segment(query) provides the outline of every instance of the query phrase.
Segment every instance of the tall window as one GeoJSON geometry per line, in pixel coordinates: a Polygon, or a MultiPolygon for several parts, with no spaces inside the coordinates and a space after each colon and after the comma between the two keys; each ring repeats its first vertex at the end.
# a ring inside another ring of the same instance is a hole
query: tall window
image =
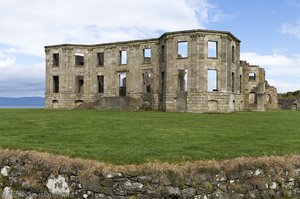
{"type": "Polygon", "coordinates": [[[84,54],[82,53],[75,53],[75,65],[78,66],[83,66],[84,64],[84,54]]]}
{"type": "Polygon", "coordinates": [[[187,69],[183,70],[179,70],[178,75],[178,83],[179,91],[187,91],[187,69]]]}
{"type": "Polygon", "coordinates": [[[256,79],[256,74],[254,72],[250,72],[249,75],[249,80],[251,81],[255,81],[256,79]]]}
{"type": "Polygon", "coordinates": [[[53,67],[58,67],[59,65],[59,53],[54,53],[53,56],[53,67]]]}
{"type": "Polygon", "coordinates": [[[103,93],[104,91],[104,76],[102,75],[98,76],[97,75],[98,85],[98,93],[103,93]]]}
{"type": "Polygon", "coordinates": [[[208,69],[208,90],[209,92],[213,91],[217,91],[217,70],[212,69],[208,69]]]}
{"type": "Polygon", "coordinates": [[[143,55],[144,61],[143,59],[144,63],[151,63],[151,48],[146,48],[144,49],[143,50],[143,55]]]}
{"type": "Polygon", "coordinates": [[[53,76],[53,93],[59,93],[59,76],[53,76]]]}
{"type": "Polygon", "coordinates": [[[121,50],[120,53],[120,64],[122,65],[126,65],[127,63],[127,51],[125,50],[121,50]]]}
{"type": "Polygon", "coordinates": [[[242,93],[242,75],[240,75],[240,93],[242,93]]]}
{"type": "Polygon", "coordinates": [[[235,60],[235,49],[233,45],[232,47],[232,61],[234,64],[235,60]]]}
{"type": "Polygon", "coordinates": [[[81,94],[84,93],[84,76],[76,76],[75,78],[76,88],[76,92],[77,94],[81,94]]]}
{"type": "Polygon", "coordinates": [[[122,96],[126,96],[126,73],[120,73],[119,76],[119,95],[122,96]]]}
{"type": "Polygon", "coordinates": [[[163,62],[165,58],[165,48],[163,44],[160,49],[160,61],[163,62]]]}
{"type": "Polygon", "coordinates": [[[184,41],[185,42],[178,42],[178,46],[177,44],[178,50],[177,48],[178,52],[178,58],[184,58],[188,57],[188,42],[184,41]]]}
{"type": "Polygon", "coordinates": [[[218,42],[216,41],[208,41],[208,58],[217,58],[218,54],[218,42]]]}
{"type": "Polygon", "coordinates": [[[97,54],[97,58],[98,66],[103,66],[104,64],[104,52],[100,52],[98,53],[97,54]]]}
{"type": "Polygon", "coordinates": [[[232,92],[236,91],[235,90],[235,76],[234,78],[235,75],[232,71],[232,92]]]}

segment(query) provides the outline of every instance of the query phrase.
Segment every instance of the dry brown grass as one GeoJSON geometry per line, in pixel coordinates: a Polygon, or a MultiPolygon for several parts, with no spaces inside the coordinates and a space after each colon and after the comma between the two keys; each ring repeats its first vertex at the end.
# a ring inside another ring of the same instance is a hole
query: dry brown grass
{"type": "Polygon", "coordinates": [[[300,155],[274,156],[268,156],[255,158],[251,157],[242,157],[223,161],[209,160],[205,160],[175,164],[160,162],[156,162],[139,165],[115,165],[103,163],[93,160],[89,160],[77,158],[71,158],[64,156],[60,156],[47,153],[32,151],[11,150],[5,149],[0,149],[0,163],[12,157],[14,157],[19,160],[29,159],[33,165],[42,166],[58,172],[63,165],[67,171],[75,168],[79,169],[82,174],[87,175],[94,171],[98,171],[103,173],[112,172],[137,172],[141,174],[147,174],[167,171],[172,171],[176,173],[190,173],[199,169],[211,171],[212,170],[219,170],[223,169],[226,171],[231,171],[241,167],[254,166],[262,169],[263,170],[272,168],[276,171],[280,170],[283,168],[287,171],[293,170],[293,168],[300,166],[300,155]]]}

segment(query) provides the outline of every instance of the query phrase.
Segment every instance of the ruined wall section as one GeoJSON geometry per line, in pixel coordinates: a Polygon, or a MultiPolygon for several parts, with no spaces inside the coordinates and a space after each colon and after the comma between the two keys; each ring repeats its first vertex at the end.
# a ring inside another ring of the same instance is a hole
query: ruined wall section
{"type": "Polygon", "coordinates": [[[132,198],[178,198],[182,199],[215,198],[300,198],[300,157],[296,155],[292,156],[251,158],[247,157],[221,161],[210,160],[184,163],[180,164],[156,163],[151,163],[140,165],[132,165],[116,166],[89,160],[75,159],[43,153],[0,150],[0,197],[5,199],[18,198],[119,198],[127,199],[132,198]]]}
{"type": "Polygon", "coordinates": [[[264,69],[254,65],[250,65],[246,62],[245,61],[241,61],[241,65],[243,68],[243,74],[244,80],[243,78],[244,84],[244,97],[245,107],[250,110],[257,111],[265,111],[265,73],[264,69]]]}
{"type": "Polygon", "coordinates": [[[146,92],[146,88],[145,83],[151,84],[148,88],[148,92],[152,94],[144,97],[151,101],[152,105],[157,111],[158,103],[158,67],[157,44],[157,40],[149,40],[151,41],[136,42],[96,45],[95,46],[89,45],[64,45],[46,48],[46,108],[74,108],[78,106],[82,103],[89,103],[97,101],[104,97],[119,97],[120,74],[126,76],[126,96],[137,99],[141,99],[146,92]],[[53,88],[54,84],[54,76],[59,76],[59,92],[55,93],[53,88]],[[145,62],[143,52],[145,48],[151,49],[151,58],[145,62]],[[122,50],[126,51],[126,63],[122,64],[120,58],[122,50]],[[59,55],[59,62],[58,66],[53,66],[54,53],[59,55]],[[98,53],[104,53],[104,62],[100,67],[98,53]],[[103,78],[103,90],[99,93],[99,78],[103,78]],[[82,56],[83,63],[76,63],[76,55],[82,56]],[[145,76],[152,79],[145,82],[145,76]],[[79,83],[84,85],[79,89],[79,83]]]}
{"type": "Polygon", "coordinates": [[[278,95],[277,90],[274,86],[270,86],[266,80],[265,83],[265,87],[266,85],[265,92],[266,95],[265,96],[266,109],[271,110],[278,109],[278,95]]]}
{"type": "Polygon", "coordinates": [[[242,94],[238,88],[240,87],[240,83],[239,76],[241,72],[239,62],[239,41],[235,40],[226,34],[219,34],[199,33],[185,34],[172,34],[164,38],[166,52],[165,53],[165,59],[161,65],[166,77],[165,84],[165,90],[164,94],[165,98],[165,111],[176,112],[196,112],[200,113],[207,112],[232,112],[236,110],[243,110],[242,99],[242,94]],[[217,88],[213,91],[208,91],[208,70],[215,70],[217,74],[217,88]],[[185,57],[178,56],[178,45],[182,42],[187,42],[188,55],[185,57]],[[187,77],[186,90],[180,90],[179,75],[181,71],[185,72],[187,77]],[[209,51],[208,43],[211,41],[216,43],[216,57],[208,57],[209,51]]]}

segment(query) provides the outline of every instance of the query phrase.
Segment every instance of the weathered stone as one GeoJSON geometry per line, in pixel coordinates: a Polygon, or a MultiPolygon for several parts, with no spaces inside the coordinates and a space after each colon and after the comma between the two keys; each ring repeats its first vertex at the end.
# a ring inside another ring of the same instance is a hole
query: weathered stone
{"type": "Polygon", "coordinates": [[[212,198],[224,199],[228,198],[228,195],[226,193],[219,190],[217,190],[212,194],[212,198]]]}
{"type": "Polygon", "coordinates": [[[82,184],[83,189],[86,190],[92,191],[98,193],[99,193],[101,185],[100,182],[100,178],[98,176],[92,175],[90,176],[88,176],[83,179],[82,184]]]}
{"type": "Polygon", "coordinates": [[[2,198],[5,199],[13,199],[13,192],[11,188],[9,187],[5,187],[3,191],[2,198]]]}
{"type": "Polygon", "coordinates": [[[278,185],[276,182],[272,182],[269,186],[270,188],[274,190],[275,189],[277,189],[278,185]]]}
{"type": "Polygon", "coordinates": [[[144,184],[144,183],[148,183],[153,179],[149,176],[138,176],[137,179],[137,181],[144,184]]]}
{"type": "Polygon", "coordinates": [[[7,177],[11,168],[12,167],[6,166],[4,166],[1,170],[1,175],[5,177],[7,177]]]}
{"type": "Polygon", "coordinates": [[[234,170],[227,173],[227,178],[230,180],[234,180],[239,179],[240,176],[238,171],[234,170]]]}
{"type": "Polygon", "coordinates": [[[10,172],[10,176],[14,177],[24,175],[27,173],[25,168],[21,166],[15,166],[17,167],[13,167],[10,172]]]}
{"type": "Polygon", "coordinates": [[[109,196],[102,194],[95,194],[95,199],[114,199],[110,196],[109,196]]]}
{"type": "Polygon", "coordinates": [[[122,177],[122,173],[110,172],[108,173],[107,173],[103,176],[108,179],[112,179],[122,177]]]}
{"type": "Polygon", "coordinates": [[[115,195],[118,196],[126,196],[127,194],[128,193],[124,190],[119,189],[115,189],[114,192],[115,195]]]}
{"type": "Polygon", "coordinates": [[[165,197],[170,198],[179,198],[181,195],[181,193],[178,187],[174,187],[169,186],[165,187],[164,192],[165,197]]]}
{"type": "Polygon", "coordinates": [[[50,176],[50,178],[48,180],[46,185],[49,190],[50,193],[55,195],[64,196],[69,196],[70,190],[67,183],[66,182],[64,177],[59,175],[58,177],[50,176]]]}
{"type": "Polygon", "coordinates": [[[103,189],[103,193],[109,196],[113,196],[113,192],[112,188],[108,187],[104,187],[103,189]]]}
{"type": "Polygon", "coordinates": [[[257,169],[254,174],[256,176],[263,174],[263,171],[261,169],[257,169]]]}
{"type": "Polygon", "coordinates": [[[130,193],[138,192],[142,192],[143,190],[143,186],[144,188],[143,184],[135,182],[132,182],[128,180],[129,181],[127,181],[124,183],[123,184],[124,189],[130,193]]]}
{"type": "Polygon", "coordinates": [[[105,179],[101,181],[101,185],[105,186],[106,187],[113,187],[114,183],[115,182],[111,179],[105,179]]]}
{"type": "Polygon", "coordinates": [[[193,188],[185,188],[187,189],[183,189],[181,192],[183,198],[193,198],[196,194],[196,190],[193,188]]]}

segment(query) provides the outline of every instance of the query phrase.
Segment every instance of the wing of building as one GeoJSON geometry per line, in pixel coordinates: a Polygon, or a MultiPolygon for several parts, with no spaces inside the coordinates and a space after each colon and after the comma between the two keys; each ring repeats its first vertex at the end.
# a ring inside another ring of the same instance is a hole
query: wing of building
{"type": "Polygon", "coordinates": [[[78,107],[86,107],[147,109],[171,112],[190,112],[194,113],[217,112],[225,113],[245,110],[264,111],[268,108],[273,109],[277,108],[277,92],[275,87],[269,86],[266,82],[264,69],[258,66],[249,65],[246,61],[240,61],[240,40],[229,32],[222,31],[202,30],[191,30],[165,33],[160,38],[90,45],[84,45],[64,44],[45,47],[46,59],[46,91],[45,102],[46,108],[53,108],[72,109],[78,107]]]}

